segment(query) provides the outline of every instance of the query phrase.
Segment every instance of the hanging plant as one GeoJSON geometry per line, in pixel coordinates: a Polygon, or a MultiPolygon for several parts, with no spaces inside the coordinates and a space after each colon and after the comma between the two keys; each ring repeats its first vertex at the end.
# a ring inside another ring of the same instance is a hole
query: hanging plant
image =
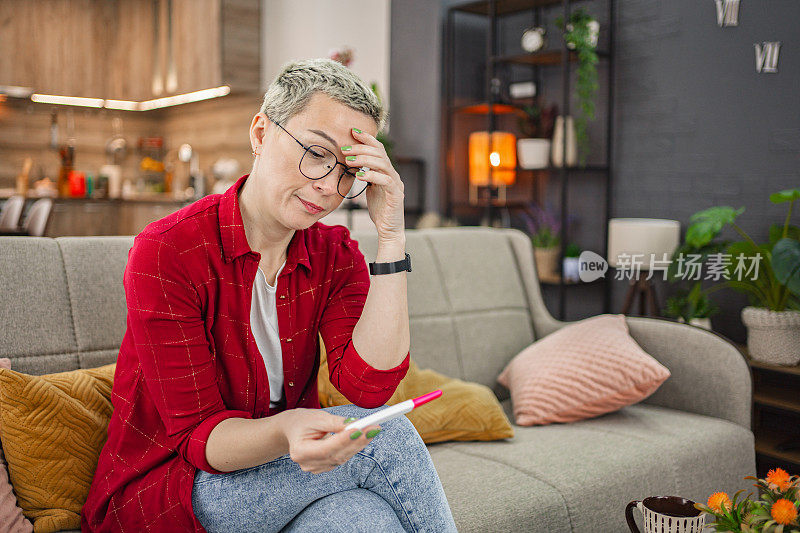
{"type": "Polygon", "coordinates": [[[558,28],[564,31],[564,38],[570,47],[575,49],[578,56],[578,63],[576,91],[581,112],[576,118],[575,125],[579,151],[579,163],[581,167],[585,166],[586,157],[589,151],[589,143],[587,131],[587,123],[595,118],[595,108],[594,97],[598,88],[596,63],[598,63],[598,57],[596,51],[596,41],[597,21],[587,12],[582,7],[570,14],[569,22],[565,27],[563,17],[558,17],[555,21],[558,28]]]}

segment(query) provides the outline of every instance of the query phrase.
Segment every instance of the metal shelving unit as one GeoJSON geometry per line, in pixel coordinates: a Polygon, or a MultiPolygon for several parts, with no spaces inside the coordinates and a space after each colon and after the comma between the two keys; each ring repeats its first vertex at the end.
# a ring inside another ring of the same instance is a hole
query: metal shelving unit
{"type": "MultiPolygon", "coordinates": [[[[532,78],[538,89],[542,87],[541,69],[561,66],[562,90],[559,115],[570,116],[570,76],[572,63],[577,62],[577,54],[560,38],[561,49],[522,54],[504,55],[500,50],[498,23],[500,17],[528,11],[533,15],[533,24],[539,26],[542,20],[542,10],[562,6],[564,21],[569,20],[571,5],[592,0],[480,0],[448,8],[445,32],[444,70],[445,76],[445,138],[444,145],[446,152],[444,168],[446,205],[445,214],[451,219],[455,208],[464,208],[464,202],[456,202],[453,197],[455,175],[454,164],[455,120],[462,115],[486,115],[486,131],[496,131],[498,115],[517,113],[518,109],[509,102],[500,101],[499,93],[502,82],[497,75],[498,65],[525,65],[531,67],[532,78]],[[483,16],[488,24],[485,51],[485,100],[472,102],[465,105],[455,105],[455,57],[456,17],[458,13],[483,16]]],[[[608,62],[608,76],[606,164],[570,167],[564,166],[533,170],[518,169],[518,172],[543,172],[545,177],[558,176],[560,180],[561,242],[567,244],[567,196],[570,174],[593,172],[605,176],[605,208],[603,250],[608,248],[608,222],[611,211],[611,203],[613,119],[614,114],[613,103],[615,0],[605,0],[607,4],[607,19],[604,24],[608,32],[608,48],[597,50],[599,60],[608,62]]],[[[558,317],[564,320],[566,288],[588,284],[563,282],[563,254],[566,247],[562,245],[559,265],[560,275],[557,283],[543,282],[543,285],[556,285],[558,289],[558,317]]],[[[490,187],[482,219],[493,225],[498,207],[508,218],[508,211],[514,205],[502,205],[495,202],[496,188],[490,187]]],[[[603,312],[610,312],[610,281],[602,277],[604,288],[603,312]]],[[[544,189],[534,184],[531,199],[541,204],[544,189]]],[[[564,135],[562,154],[566,154],[566,135],[564,135]]],[[[531,181],[543,180],[543,176],[534,176],[531,181]]]]}

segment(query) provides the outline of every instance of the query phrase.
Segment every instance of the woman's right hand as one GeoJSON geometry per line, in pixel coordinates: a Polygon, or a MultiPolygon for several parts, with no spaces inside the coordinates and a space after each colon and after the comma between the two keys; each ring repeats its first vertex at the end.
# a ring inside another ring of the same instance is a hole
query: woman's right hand
{"type": "Polygon", "coordinates": [[[281,426],[288,443],[290,458],[300,466],[302,470],[314,473],[320,473],[332,470],[337,466],[346,462],[372,440],[366,437],[368,431],[381,428],[376,424],[363,429],[357,438],[350,437],[360,430],[344,431],[345,426],[352,421],[341,416],[335,415],[321,409],[295,408],[278,413],[282,418],[281,426]]]}

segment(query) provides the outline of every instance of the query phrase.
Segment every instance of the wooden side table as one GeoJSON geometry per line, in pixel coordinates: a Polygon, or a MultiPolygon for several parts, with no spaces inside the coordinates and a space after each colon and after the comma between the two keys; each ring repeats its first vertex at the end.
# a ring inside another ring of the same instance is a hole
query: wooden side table
{"type": "Polygon", "coordinates": [[[754,433],[757,469],[757,477],[764,478],[771,468],[781,467],[791,475],[800,474],[800,366],[791,367],[764,363],[750,358],[745,345],[738,345],[745,355],[752,371],[753,381],[752,428],[754,433]]]}

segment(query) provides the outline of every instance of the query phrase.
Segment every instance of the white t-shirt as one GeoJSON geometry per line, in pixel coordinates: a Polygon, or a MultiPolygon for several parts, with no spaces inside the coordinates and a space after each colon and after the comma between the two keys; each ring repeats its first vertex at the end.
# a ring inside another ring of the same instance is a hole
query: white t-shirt
{"type": "Polygon", "coordinates": [[[277,279],[286,264],[285,260],[276,276],[276,285],[272,286],[268,284],[265,274],[259,266],[252,293],[250,320],[251,331],[264,361],[268,377],[270,393],[270,407],[274,407],[282,399],[284,392],[283,387],[284,381],[281,344],[278,329],[276,298],[277,279]]]}

